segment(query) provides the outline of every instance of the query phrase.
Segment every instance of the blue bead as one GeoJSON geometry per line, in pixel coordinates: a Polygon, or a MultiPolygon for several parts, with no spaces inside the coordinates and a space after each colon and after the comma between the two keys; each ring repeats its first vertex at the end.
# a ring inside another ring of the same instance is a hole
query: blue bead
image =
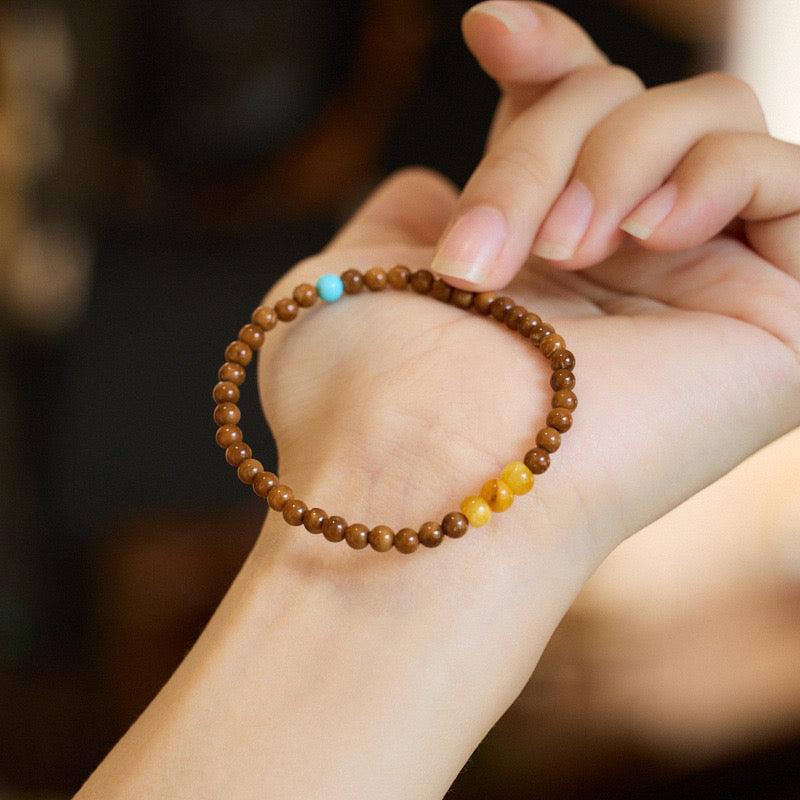
{"type": "Polygon", "coordinates": [[[325,302],[330,303],[334,302],[341,298],[344,291],[344,286],[340,276],[333,274],[324,274],[316,281],[316,287],[319,297],[325,302]]]}

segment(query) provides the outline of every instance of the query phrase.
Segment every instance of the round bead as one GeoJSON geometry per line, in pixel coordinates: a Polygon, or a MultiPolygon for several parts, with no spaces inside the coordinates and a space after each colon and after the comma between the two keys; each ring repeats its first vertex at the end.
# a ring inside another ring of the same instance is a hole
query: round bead
{"type": "Polygon", "coordinates": [[[495,298],[491,304],[490,311],[491,315],[497,320],[504,323],[508,315],[515,305],[513,299],[507,296],[500,296],[495,298]]]}
{"type": "Polygon", "coordinates": [[[385,525],[378,525],[371,529],[368,539],[370,546],[375,550],[379,552],[386,552],[392,548],[394,541],[394,531],[389,527],[385,525]]]}
{"type": "Polygon", "coordinates": [[[282,298],[275,304],[275,310],[279,320],[285,322],[293,321],[297,316],[299,312],[299,304],[292,298],[282,298]]]}
{"type": "Polygon", "coordinates": [[[344,291],[348,294],[357,294],[364,288],[364,279],[362,274],[358,270],[350,269],[342,273],[341,277],[344,287],[344,291]]]}
{"type": "Polygon", "coordinates": [[[213,398],[216,403],[226,403],[224,402],[238,403],[240,396],[240,391],[237,385],[230,381],[219,381],[214,387],[212,394],[213,398]]]}
{"type": "Polygon", "coordinates": [[[491,509],[485,499],[479,496],[468,496],[461,502],[460,509],[471,525],[475,527],[479,527],[485,524],[490,520],[492,513],[491,509]]]}
{"type": "Polygon", "coordinates": [[[369,290],[374,291],[380,291],[386,288],[388,281],[386,271],[378,267],[373,267],[366,272],[364,276],[364,281],[369,290]]]}
{"type": "Polygon", "coordinates": [[[408,268],[401,265],[398,265],[391,268],[387,277],[389,283],[393,288],[401,290],[407,288],[411,274],[411,272],[408,268]]]}
{"type": "Polygon", "coordinates": [[[564,408],[554,408],[548,413],[547,420],[547,425],[556,429],[560,433],[564,433],[569,430],[572,424],[572,417],[570,411],[564,408]]]}
{"type": "Polygon", "coordinates": [[[229,344],[225,351],[225,357],[227,361],[237,363],[244,367],[248,366],[252,359],[253,353],[252,348],[242,341],[237,339],[229,344]]]}
{"type": "Polygon", "coordinates": [[[313,534],[321,533],[324,525],[329,516],[320,508],[314,507],[305,512],[303,520],[303,524],[307,531],[313,534]]]}
{"type": "Polygon", "coordinates": [[[439,545],[443,539],[444,533],[442,526],[436,522],[430,521],[425,523],[420,527],[418,535],[419,541],[423,546],[431,548],[439,545]]]}
{"type": "Polygon", "coordinates": [[[445,303],[449,302],[452,292],[452,287],[437,277],[433,282],[430,292],[432,298],[445,303]]]}
{"type": "Polygon", "coordinates": [[[523,336],[530,337],[536,329],[538,330],[542,323],[541,318],[536,314],[532,312],[528,312],[520,321],[517,329],[523,336]]]}
{"type": "Polygon", "coordinates": [[[340,516],[335,515],[328,518],[323,525],[322,532],[325,539],[332,542],[341,542],[344,538],[348,523],[340,516]]]}
{"type": "Polygon", "coordinates": [[[558,350],[566,349],[566,344],[563,337],[556,333],[552,333],[542,338],[539,343],[539,347],[542,353],[548,358],[552,357],[558,350]]]}
{"type": "Polygon", "coordinates": [[[472,306],[475,295],[474,293],[466,290],[458,289],[453,289],[451,293],[450,300],[451,304],[463,310],[470,308],[472,306]]]}
{"type": "Polygon", "coordinates": [[[248,458],[239,463],[237,470],[237,474],[240,480],[244,483],[250,485],[253,481],[256,475],[263,470],[263,465],[259,460],[252,458],[248,458]]]}
{"type": "Polygon", "coordinates": [[[276,326],[278,319],[274,309],[268,306],[257,307],[251,316],[251,321],[260,327],[265,331],[270,331],[276,326]]]}
{"type": "Polygon", "coordinates": [[[273,473],[269,471],[260,471],[255,477],[251,485],[253,490],[256,495],[262,498],[267,499],[271,489],[278,485],[278,477],[273,473]]]}
{"type": "Polygon", "coordinates": [[[292,296],[299,306],[306,308],[314,305],[317,298],[317,290],[310,284],[306,283],[302,283],[293,289],[292,296]]]}
{"type": "Polygon", "coordinates": [[[287,502],[293,498],[293,492],[289,486],[279,484],[272,487],[268,493],[267,498],[270,508],[281,513],[287,502]]]}
{"type": "Polygon", "coordinates": [[[218,428],[215,435],[216,442],[221,447],[226,449],[232,444],[242,441],[243,436],[240,428],[232,424],[227,424],[218,428]]]}
{"type": "Polygon", "coordinates": [[[410,277],[409,282],[413,290],[421,294],[426,294],[432,291],[434,280],[434,275],[428,270],[423,269],[413,272],[410,277]]]}
{"type": "Polygon", "coordinates": [[[514,461],[506,465],[503,469],[500,476],[514,495],[523,495],[529,492],[533,486],[534,480],[532,472],[522,461],[514,461]]]}
{"type": "Polygon", "coordinates": [[[550,360],[551,366],[553,370],[566,369],[573,369],[576,363],[574,354],[571,351],[564,349],[555,352],[550,360]]]}
{"type": "Polygon", "coordinates": [[[357,523],[347,527],[345,531],[345,539],[348,545],[354,549],[362,549],[368,546],[370,529],[365,525],[357,523]]]}
{"type": "Polygon", "coordinates": [[[480,495],[487,503],[492,512],[501,512],[507,510],[512,505],[514,497],[510,487],[502,480],[494,478],[485,482],[481,489],[480,495]]]}
{"type": "Polygon", "coordinates": [[[545,427],[538,431],[536,438],[537,445],[549,453],[555,452],[560,447],[560,435],[558,431],[551,427],[545,427]]]}
{"type": "Polygon", "coordinates": [[[235,442],[225,449],[225,457],[228,464],[234,467],[238,467],[244,460],[250,458],[252,455],[252,451],[249,445],[244,442],[235,442]]]}
{"type": "Polygon", "coordinates": [[[542,339],[546,337],[547,335],[555,333],[553,326],[548,323],[543,322],[536,328],[532,329],[529,338],[538,346],[542,339]]]}
{"type": "Polygon", "coordinates": [[[489,292],[482,292],[475,295],[473,302],[474,309],[480,313],[485,315],[489,313],[491,305],[497,296],[495,292],[487,291],[489,292]]]}
{"type": "Polygon", "coordinates": [[[265,334],[263,329],[259,326],[253,323],[249,323],[242,327],[239,332],[239,339],[244,342],[254,350],[259,349],[263,344],[265,340],[265,334]]]}
{"type": "Polygon", "coordinates": [[[395,534],[394,541],[394,545],[395,549],[404,554],[409,554],[414,552],[419,546],[419,538],[417,533],[414,529],[408,528],[403,528],[395,534]]]}
{"type": "Polygon", "coordinates": [[[578,403],[576,395],[570,389],[562,389],[555,392],[552,398],[552,407],[560,407],[565,408],[574,413],[578,403]]]}
{"type": "Polygon", "coordinates": [[[239,408],[236,404],[229,402],[225,402],[216,406],[213,413],[213,421],[219,426],[230,424],[236,425],[241,420],[241,413],[239,408]]]}
{"type": "Polygon", "coordinates": [[[285,521],[290,525],[295,526],[299,526],[303,524],[304,516],[307,510],[306,504],[301,499],[293,498],[286,502],[283,508],[282,514],[285,521]]]}
{"type": "Polygon", "coordinates": [[[221,366],[218,372],[219,379],[223,382],[229,382],[239,386],[244,382],[246,374],[242,365],[228,361],[221,366]]]}
{"type": "Polygon", "coordinates": [[[344,286],[341,278],[337,275],[329,273],[321,276],[316,283],[316,289],[319,296],[324,302],[329,303],[335,302],[342,297],[344,290],[344,286]]]}
{"type": "Polygon", "coordinates": [[[531,471],[535,475],[544,473],[548,468],[550,464],[550,455],[546,450],[537,447],[527,452],[524,458],[524,463],[531,471]]]}
{"type": "Polygon", "coordinates": [[[574,388],[576,382],[574,373],[570,370],[566,369],[561,369],[553,372],[551,376],[550,383],[551,387],[555,390],[568,389],[570,390],[574,388]]]}
{"type": "Polygon", "coordinates": [[[528,312],[527,309],[520,305],[516,305],[511,308],[506,317],[506,325],[512,330],[518,330],[519,325],[528,312]]]}
{"type": "Polygon", "coordinates": [[[449,512],[444,517],[442,521],[442,528],[445,535],[451,538],[461,538],[467,531],[469,526],[469,522],[464,514],[459,512],[449,512]]]}

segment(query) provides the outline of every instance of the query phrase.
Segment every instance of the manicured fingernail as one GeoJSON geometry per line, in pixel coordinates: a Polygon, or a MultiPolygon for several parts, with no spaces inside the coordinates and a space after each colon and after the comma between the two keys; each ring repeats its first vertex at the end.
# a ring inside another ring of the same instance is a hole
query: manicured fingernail
{"type": "Polygon", "coordinates": [[[431,269],[441,275],[458,278],[476,284],[482,282],[488,274],[493,263],[505,244],[508,230],[504,215],[495,206],[479,205],[468,209],[458,218],[444,237],[432,262],[431,269]]]}
{"type": "Polygon", "coordinates": [[[673,181],[665,184],[643,201],[619,226],[622,230],[641,240],[647,240],[674,208],[678,192],[677,186],[673,181]]]}
{"type": "Polygon", "coordinates": [[[569,259],[573,256],[589,226],[594,208],[594,199],[592,194],[583,182],[574,178],[565,189],[552,207],[538,233],[533,249],[534,254],[544,259],[557,261],[569,259]]]}
{"type": "Polygon", "coordinates": [[[478,13],[490,16],[497,20],[511,33],[518,33],[536,29],[539,24],[539,19],[535,11],[530,5],[517,2],[510,2],[506,0],[491,0],[487,2],[482,2],[468,10],[468,14],[478,13]]]}

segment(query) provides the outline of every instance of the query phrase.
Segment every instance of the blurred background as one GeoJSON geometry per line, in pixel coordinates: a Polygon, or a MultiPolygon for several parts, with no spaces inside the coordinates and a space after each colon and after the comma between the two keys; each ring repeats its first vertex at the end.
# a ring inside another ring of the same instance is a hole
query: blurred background
{"type": "MultiPolygon", "coordinates": [[[[399,166],[425,163],[462,185],[478,160],[498,92],[461,44],[459,21],[469,4],[460,0],[330,0],[122,0],[5,1],[0,8],[0,698],[0,798],[64,798],[70,796],[155,694],[201,631],[258,534],[264,506],[233,481],[211,438],[210,398],[220,350],[272,282],[296,260],[318,249],[380,178],[399,166]]],[[[621,547],[597,573],[559,628],[528,687],[471,758],[449,793],[451,798],[800,798],[800,435],[786,437],[621,547]]],[[[565,0],[556,4],[583,24],[613,60],[634,68],[650,86],[725,65],[756,85],[776,135],[800,142],[800,4],[793,0],[565,0]]],[[[274,461],[274,448],[266,430],[253,447],[274,461]]],[[[244,393],[244,414],[257,414],[256,398],[244,393]]]]}

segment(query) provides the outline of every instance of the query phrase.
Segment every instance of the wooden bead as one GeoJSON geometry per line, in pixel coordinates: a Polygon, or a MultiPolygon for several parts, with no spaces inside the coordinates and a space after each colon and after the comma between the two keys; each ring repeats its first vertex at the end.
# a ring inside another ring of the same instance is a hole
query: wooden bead
{"type": "Polygon", "coordinates": [[[521,461],[514,461],[506,465],[503,469],[500,476],[501,480],[504,481],[514,495],[523,495],[529,492],[533,486],[533,475],[530,469],[521,461]]]}
{"type": "Polygon", "coordinates": [[[475,297],[475,293],[465,290],[454,288],[451,293],[450,300],[451,304],[463,310],[465,310],[471,307],[475,297]]]}
{"type": "Polygon", "coordinates": [[[368,546],[369,540],[369,535],[370,531],[367,526],[359,523],[355,523],[347,527],[345,531],[345,539],[348,545],[354,549],[362,549],[368,546]]]}
{"type": "Polygon", "coordinates": [[[343,283],[345,292],[348,294],[357,294],[364,288],[364,278],[360,271],[353,269],[348,269],[340,275],[343,283]]]}
{"type": "Polygon", "coordinates": [[[383,525],[373,527],[369,534],[369,543],[372,548],[379,552],[385,552],[391,549],[394,543],[394,532],[390,527],[383,525]]]}
{"type": "Polygon", "coordinates": [[[550,360],[551,366],[553,370],[566,369],[573,369],[575,365],[575,357],[573,353],[566,349],[561,349],[554,353],[550,360]]]}
{"type": "Polygon", "coordinates": [[[555,452],[560,447],[560,433],[555,429],[548,426],[538,431],[536,438],[536,444],[541,448],[545,450],[549,453],[555,452]]]}
{"type": "Polygon", "coordinates": [[[550,383],[551,387],[556,391],[564,389],[570,390],[574,388],[576,382],[574,373],[570,370],[564,369],[560,369],[553,372],[551,376],[550,383]]]}
{"type": "Polygon", "coordinates": [[[487,292],[482,292],[475,295],[473,302],[473,306],[478,313],[486,315],[489,313],[491,305],[498,295],[494,292],[489,291],[487,292]]]}
{"type": "Polygon", "coordinates": [[[528,312],[527,309],[520,305],[516,305],[511,308],[506,316],[505,322],[508,328],[512,330],[517,330],[521,321],[525,317],[528,312]]]}
{"type": "Polygon", "coordinates": [[[306,308],[314,305],[318,297],[316,289],[314,286],[308,283],[302,283],[293,289],[292,297],[299,306],[306,308]]]}
{"type": "Polygon", "coordinates": [[[218,372],[219,379],[223,382],[229,382],[239,386],[244,382],[246,374],[245,370],[241,364],[228,361],[221,366],[218,372]]]}
{"type": "Polygon", "coordinates": [[[227,424],[218,428],[215,435],[216,443],[222,448],[226,449],[232,444],[242,441],[243,437],[241,429],[232,424],[227,424]]]}
{"type": "Polygon", "coordinates": [[[227,462],[230,466],[237,467],[246,459],[250,458],[252,455],[252,451],[249,445],[242,441],[243,442],[235,442],[225,449],[225,457],[227,462]]]}
{"type": "Polygon", "coordinates": [[[439,278],[436,278],[433,283],[430,293],[431,297],[441,302],[449,303],[452,292],[452,287],[439,278]]]}
{"type": "Polygon", "coordinates": [[[307,531],[313,534],[317,534],[322,532],[324,525],[328,518],[326,512],[319,508],[315,507],[304,512],[303,524],[307,531]]]}
{"type": "Polygon", "coordinates": [[[550,455],[546,450],[537,447],[527,452],[523,459],[524,463],[531,471],[535,475],[541,474],[547,470],[550,464],[550,455]]]}
{"type": "Polygon", "coordinates": [[[303,524],[304,516],[307,510],[306,504],[301,499],[293,498],[286,502],[283,508],[282,513],[284,520],[290,525],[295,526],[299,526],[303,524]]]}
{"type": "Polygon", "coordinates": [[[507,296],[499,296],[493,300],[490,308],[490,312],[493,317],[500,322],[505,322],[506,319],[511,310],[515,305],[513,299],[507,296]]]}
{"type": "Polygon", "coordinates": [[[546,337],[547,335],[555,333],[553,326],[548,323],[542,322],[538,327],[532,330],[529,336],[532,342],[538,346],[542,339],[546,337]]]}
{"type": "Polygon", "coordinates": [[[479,496],[469,496],[464,499],[459,507],[461,511],[473,527],[479,527],[485,524],[490,520],[492,513],[491,509],[485,499],[479,496]]]}
{"type": "Polygon", "coordinates": [[[282,298],[276,303],[275,308],[276,313],[279,320],[285,322],[289,322],[295,319],[299,312],[299,304],[292,298],[282,298]]]}
{"type": "Polygon", "coordinates": [[[442,521],[442,528],[445,535],[451,538],[460,538],[466,533],[469,527],[469,523],[465,515],[459,512],[449,512],[444,517],[442,521]]]}
{"type": "Polygon", "coordinates": [[[441,525],[432,521],[430,521],[423,524],[420,528],[418,534],[419,542],[424,546],[430,548],[438,546],[444,538],[444,532],[441,525]]]}
{"type": "Polygon", "coordinates": [[[568,408],[552,408],[547,417],[547,425],[556,429],[560,433],[564,433],[569,430],[572,424],[572,417],[568,408]]]}
{"type": "Polygon", "coordinates": [[[323,525],[322,532],[325,539],[332,542],[339,542],[343,540],[345,536],[345,532],[348,526],[346,521],[340,516],[333,515],[329,517],[323,525]]]}
{"type": "Polygon", "coordinates": [[[395,549],[404,554],[409,554],[414,552],[419,546],[419,538],[417,533],[414,529],[408,528],[403,528],[396,533],[394,540],[394,545],[395,549]]]}
{"type": "Polygon", "coordinates": [[[239,408],[236,404],[229,402],[225,402],[216,406],[213,413],[213,421],[219,426],[230,424],[235,425],[241,420],[241,413],[239,408]]]}
{"type": "Polygon", "coordinates": [[[428,270],[423,269],[413,272],[409,280],[411,288],[417,293],[424,294],[431,292],[434,282],[434,275],[428,270]]]}
{"type": "Polygon", "coordinates": [[[263,471],[263,465],[259,460],[252,458],[247,458],[240,463],[237,468],[237,474],[239,478],[243,483],[251,485],[254,479],[259,472],[263,471]]]}
{"type": "Polygon", "coordinates": [[[393,288],[401,290],[407,288],[411,274],[411,270],[406,267],[398,264],[390,269],[387,278],[389,283],[393,288]]]}
{"type": "Polygon", "coordinates": [[[265,340],[265,331],[259,326],[252,323],[248,323],[240,329],[238,338],[249,346],[254,350],[259,349],[263,344],[265,340]]]}
{"type": "Polygon", "coordinates": [[[225,357],[227,361],[237,363],[244,367],[248,366],[252,359],[253,353],[252,348],[242,341],[237,339],[229,344],[225,351],[225,357]]]}
{"type": "Polygon", "coordinates": [[[485,482],[481,489],[480,494],[493,512],[501,512],[510,508],[514,500],[514,496],[509,486],[503,481],[497,478],[493,478],[485,482]]]}
{"type": "Polygon", "coordinates": [[[260,471],[255,477],[251,485],[253,490],[256,495],[262,498],[267,499],[271,489],[278,485],[279,481],[277,475],[269,471],[260,471]]]}
{"type": "Polygon", "coordinates": [[[555,392],[552,398],[552,406],[565,408],[573,413],[577,407],[578,401],[576,396],[570,389],[560,389],[555,392]]]}
{"type": "Polygon", "coordinates": [[[219,381],[214,387],[212,394],[214,401],[219,404],[227,402],[238,403],[240,396],[240,391],[237,385],[230,381],[219,381]]]}
{"type": "Polygon", "coordinates": [[[278,321],[277,315],[274,309],[268,306],[260,306],[251,314],[251,322],[259,326],[265,331],[270,331],[275,327],[278,321]]]}
{"type": "Polygon", "coordinates": [[[279,484],[272,487],[268,493],[267,499],[270,508],[281,513],[287,502],[293,498],[293,492],[289,486],[279,484]]]}
{"type": "Polygon", "coordinates": [[[536,314],[532,312],[528,312],[520,321],[517,329],[519,333],[526,337],[531,337],[534,331],[538,331],[542,324],[541,318],[536,314]]]}
{"type": "Polygon", "coordinates": [[[541,338],[539,342],[539,348],[545,357],[550,358],[558,351],[566,348],[566,344],[564,338],[555,332],[541,338]]]}
{"type": "Polygon", "coordinates": [[[366,272],[364,276],[364,281],[369,290],[374,291],[380,291],[386,288],[388,280],[385,270],[377,267],[373,267],[366,272]]]}

